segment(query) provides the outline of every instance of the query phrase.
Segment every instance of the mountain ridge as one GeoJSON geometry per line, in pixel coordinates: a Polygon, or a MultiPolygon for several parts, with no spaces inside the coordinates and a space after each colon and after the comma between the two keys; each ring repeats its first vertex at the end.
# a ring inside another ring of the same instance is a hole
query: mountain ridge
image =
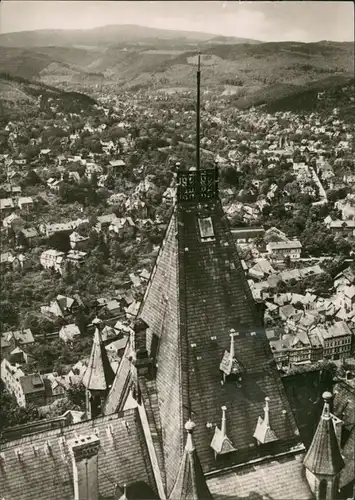
{"type": "Polygon", "coordinates": [[[226,39],[235,43],[248,43],[257,44],[262,42],[253,39],[233,37],[225,37],[222,35],[193,31],[175,30],[161,29],[138,25],[113,25],[104,26],[81,30],[77,29],[70,30],[62,29],[49,30],[51,29],[25,31],[19,32],[12,32],[0,34],[0,46],[7,47],[23,47],[30,48],[55,45],[71,46],[77,44],[98,46],[103,45],[113,45],[121,43],[129,43],[158,39],[167,41],[172,40],[184,40],[187,42],[207,42],[216,38],[221,42],[226,39]]]}

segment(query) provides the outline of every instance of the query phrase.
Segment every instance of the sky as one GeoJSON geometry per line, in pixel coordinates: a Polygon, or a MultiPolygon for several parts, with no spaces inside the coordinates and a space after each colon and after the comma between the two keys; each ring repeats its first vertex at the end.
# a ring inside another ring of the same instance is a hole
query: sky
{"type": "Polygon", "coordinates": [[[352,1],[282,1],[278,2],[260,1],[247,2],[234,0],[220,1],[119,1],[109,2],[101,0],[92,1],[20,0],[2,0],[0,6],[0,33],[41,29],[86,29],[113,24],[137,24],[157,28],[179,30],[196,31],[268,41],[298,41],[309,42],[322,40],[343,41],[354,41],[354,6],[352,1]]]}

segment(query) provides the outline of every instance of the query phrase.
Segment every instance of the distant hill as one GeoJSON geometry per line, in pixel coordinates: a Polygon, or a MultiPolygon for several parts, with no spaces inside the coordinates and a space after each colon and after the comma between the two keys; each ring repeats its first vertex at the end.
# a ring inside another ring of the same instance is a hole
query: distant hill
{"type": "Polygon", "coordinates": [[[58,110],[77,113],[87,109],[96,104],[96,101],[88,95],[76,92],[67,92],[52,86],[40,82],[36,82],[4,73],[0,73],[0,118],[6,117],[13,119],[17,113],[24,113],[27,111],[38,110],[38,105],[41,100],[50,101],[58,107],[58,110]]]}
{"type": "Polygon", "coordinates": [[[243,109],[263,105],[267,110],[271,112],[288,110],[297,112],[313,110],[321,111],[327,107],[337,107],[345,103],[341,101],[344,96],[343,88],[350,90],[345,94],[347,105],[349,102],[349,92],[352,96],[354,92],[354,76],[335,75],[330,77],[324,78],[309,82],[303,85],[279,84],[265,86],[243,97],[237,96],[232,96],[229,101],[238,108],[243,109]],[[326,98],[322,99],[318,99],[318,95],[326,90],[326,98]]]}
{"type": "Polygon", "coordinates": [[[0,35],[0,72],[4,72],[77,91],[83,84],[87,90],[98,85],[108,88],[135,89],[190,88],[195,85],[195,75],[198,51],[201,52],[203,86],[223,95],[227,88],[237,91],[239,99],[247,99],[265,87],[276,96],[280,90],[282,96],[286,85],[291,91],[292,86],[301,87],[309,82],[321,80],[330,76],[353,75],[354,43],[327,42],[309,43],[294,42],[240,43],[240,39],[205,34],[189,32],[179,32],[135,26],[110,26],[93,30],[73,31],[46,31],[26,32],[0,35]],[[28,41],[27,48],[5,46],[1,44],[22,43],[28,41]]]}
{"type": "MultiPolygon", "coordinates": [[[[85,30],[39,30],[0,34],[0,46],[13,47],[23,47],[30,48],[48,46],[73,46],[77,45],[90,46],[108,46],[132,43],[137,43],[152,40],[171,40],[191,42],[204,42],[216,38],[223,43],[224,37],[217,37],[213,34],[189,31],[182,31],[159,29],[136,25],[110,25],[106,26],[85,30]]],[[[229,43],[240,43],[239,40],[243,43],[248,43],[249,39],[239,39],[236,37],[228,37],[229,43]]],[[[259,43],[254,40],[250,40],[251,43],[259,43]]]]}

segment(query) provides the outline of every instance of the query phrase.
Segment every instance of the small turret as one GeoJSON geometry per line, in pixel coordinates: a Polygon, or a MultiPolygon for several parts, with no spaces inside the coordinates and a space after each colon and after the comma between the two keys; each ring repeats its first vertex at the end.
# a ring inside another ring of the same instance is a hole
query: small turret
{"type": "Polygon", "coordinates": [[[196,450],[193,438],[193,432],[196,424],[189,419],[185,425],[185,429],[187,432],[187,438],[184,453],[180,465],[177,477],[173,488],[169,496],[169,500],[212,500],[212,496],[208,488],[196,450]]]}
{"type": "Polygon", "coordinates": [[[86,388],[86,398],[87,414],[89,418],[96,418],[102,414],[102,406],[114,380],[115,376],[114,372],[109,361],[107,353],[98,328],[95,328],[94,339],[90,358],[87,370],[85,372],[82,381],[83,384],[86,388]]]}
{"type": "Polygon", "coordinates": [[[339,484],[339,474],[345,465],[340,449],[337,437],[335,432],[333,420],[330,411],[330,401],[333,395],[329,392],[323,393],[324,405],[322,415],[313,439],[304,460],[304,465],[306,469],[306,476],[312,491],[315,494],[316,500],[334,500],[337,495],[339,484]]]}

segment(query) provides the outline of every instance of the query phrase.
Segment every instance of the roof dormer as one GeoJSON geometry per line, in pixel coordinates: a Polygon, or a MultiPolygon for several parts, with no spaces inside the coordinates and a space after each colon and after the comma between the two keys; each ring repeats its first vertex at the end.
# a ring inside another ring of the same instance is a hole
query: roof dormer
{"type": "Polygon", "coordinates": [[[259,416],[256,427],[253,437],[256,438],[259,445],[277,441],[278,439],[274,431],[270,428],[269,404],[270,398],[265,397],[264,418],[259,416]]]}
{"type": "Polygon", "coordinates": [[[234,337],[240,335],[234,329],[230,329],[230,349],[228,353],[227,349],[224,353],[222,360],[220,364],[220,370],[222,374],[221,384],[223,385],[227,382],[234,382],[238,388],[241,386],[242,378],[242,374],[244,371],[243,365],[236,359],[235,354],[235,344],[234,337]]]}
{"type": "Polygon", "coordinates": [[[219,429],[217,425],[215,428],[215,432],[210,446],[215,451],[215,457],[236,451],[236,449],[230,439],[228,438],[226,430],[226,410],[227,410],[226,406],[222,406],[222,417],[221,428],[219,429]]]}

